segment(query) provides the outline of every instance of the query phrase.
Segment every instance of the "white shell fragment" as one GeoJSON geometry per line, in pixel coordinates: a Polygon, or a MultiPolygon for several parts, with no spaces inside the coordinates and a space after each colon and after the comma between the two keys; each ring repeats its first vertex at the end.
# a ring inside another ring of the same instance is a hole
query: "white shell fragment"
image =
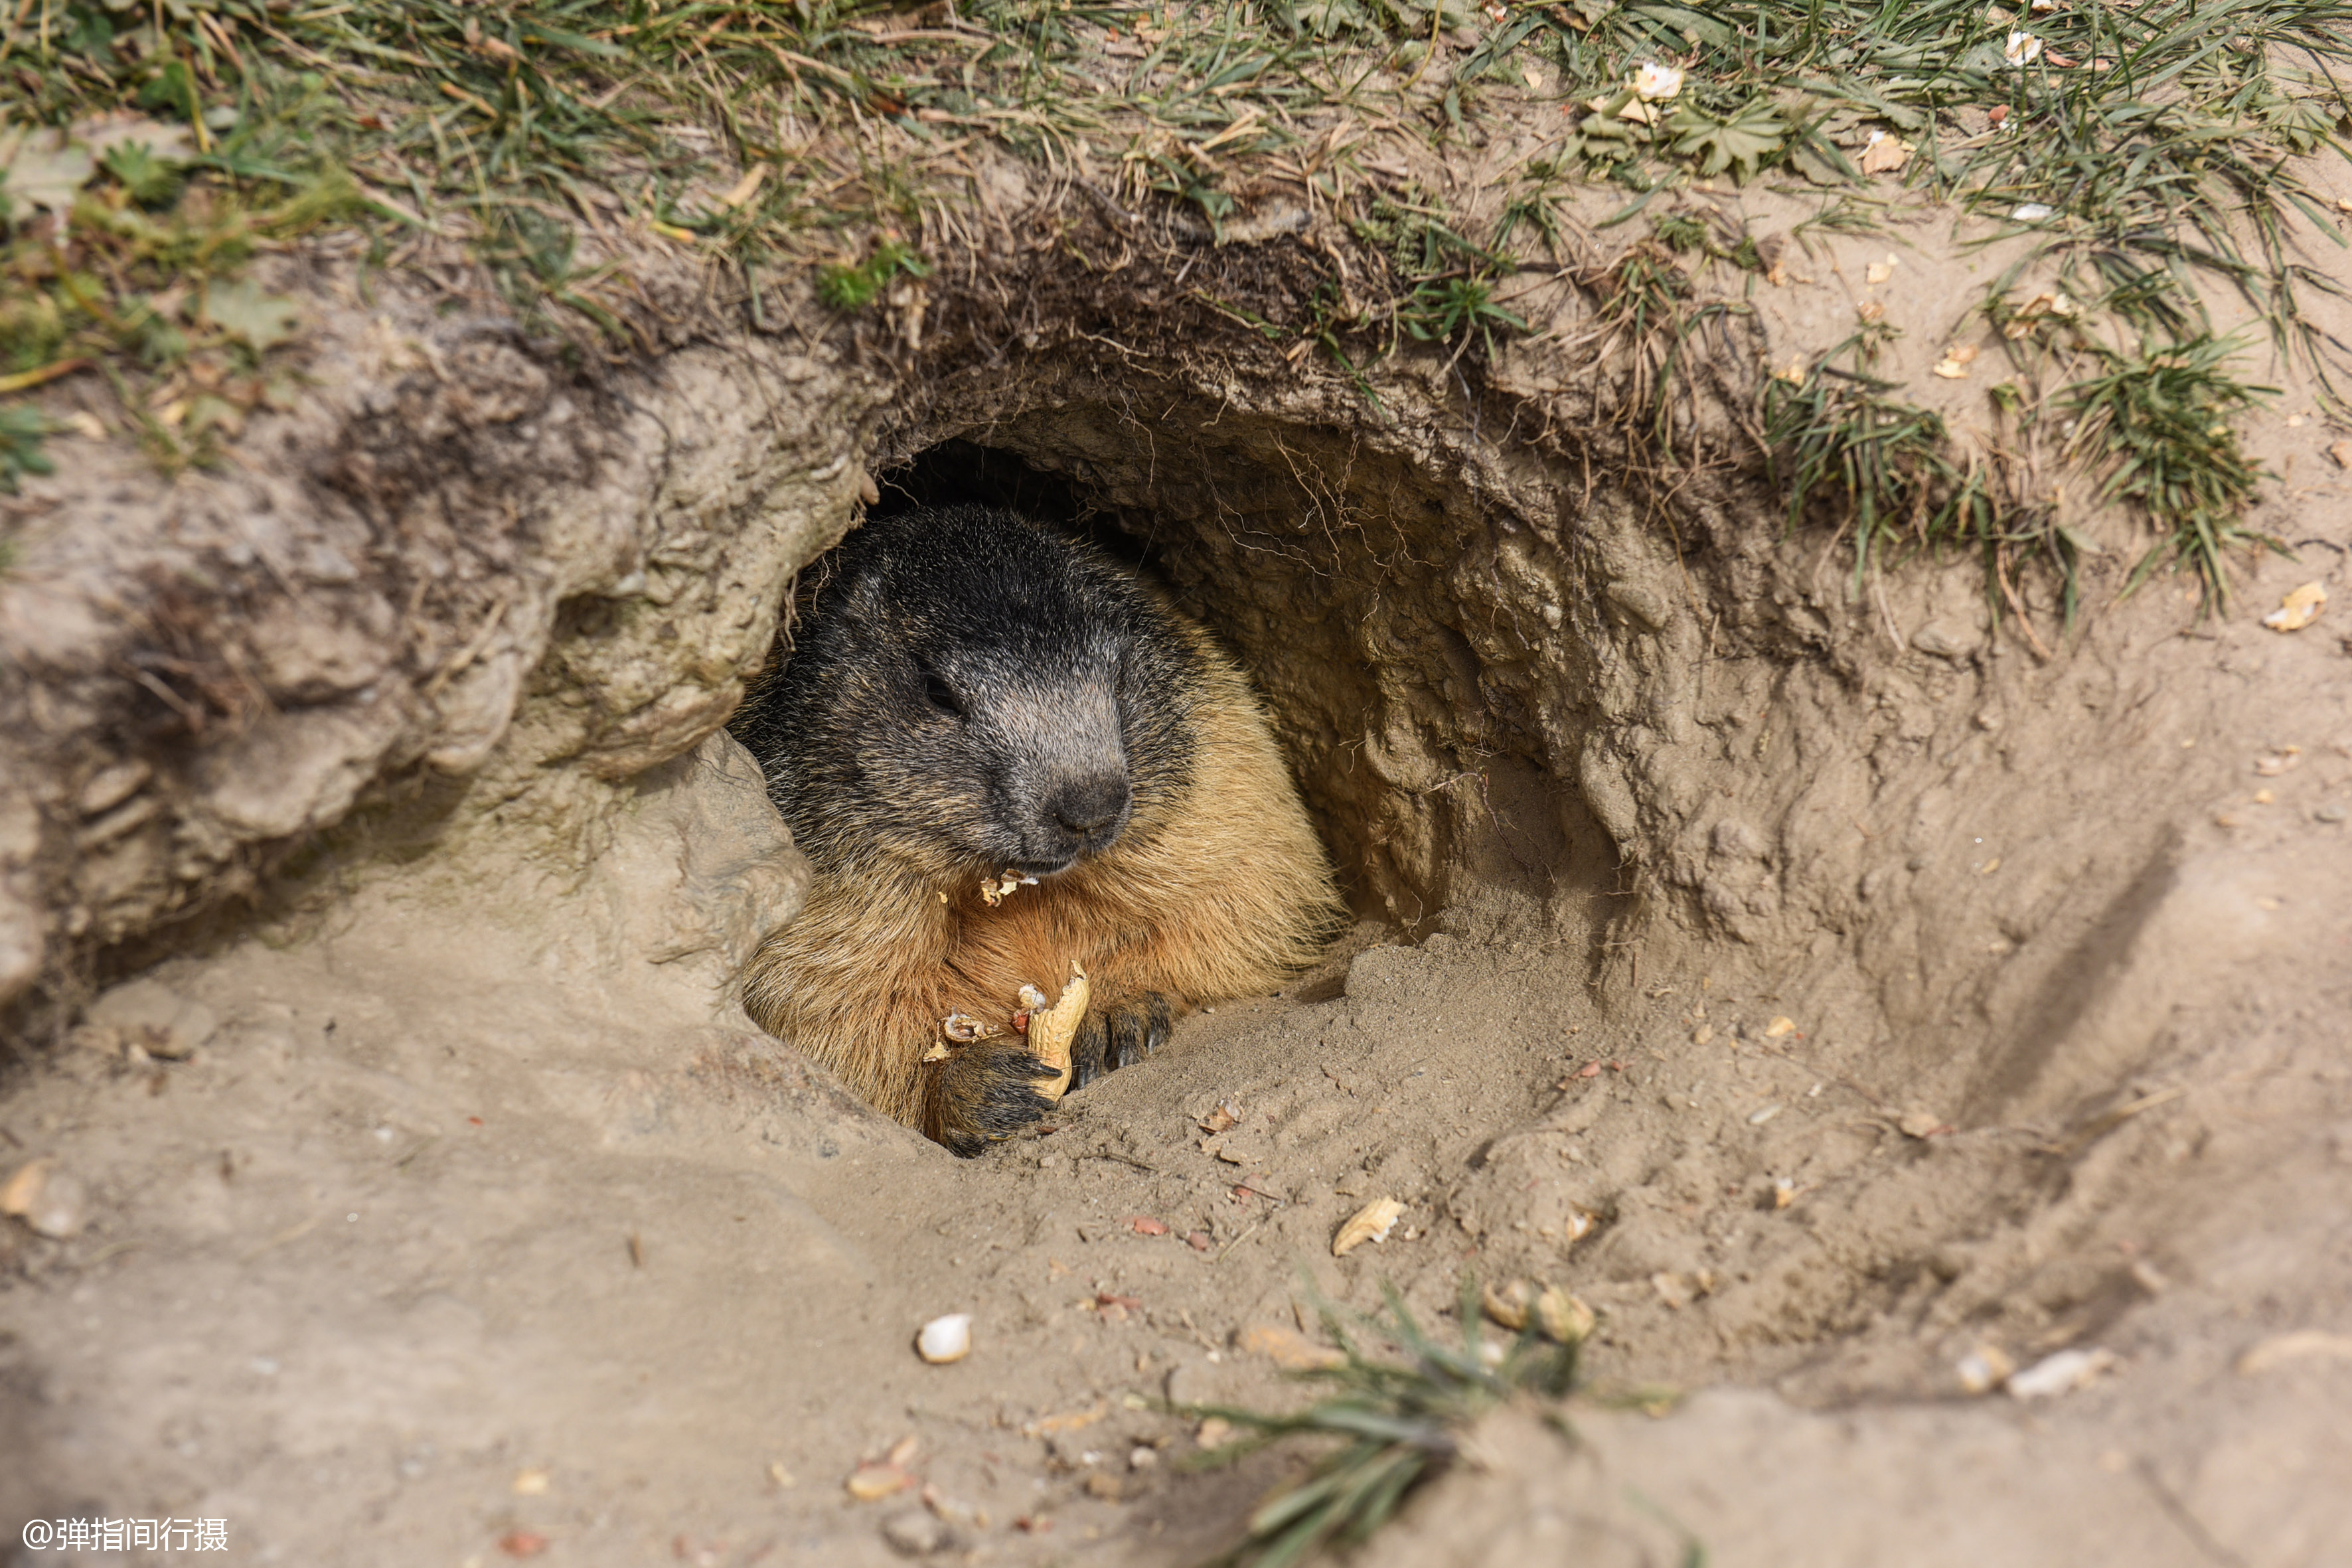
{"type": "Polygon", "coordinates": [[[2051,1397],[2082,1388],[2116,1365],[2117,1357],[2106,1350],[2095,1348],[2061,1351],[2009,1377],[2006,1390],[2019,1400],[2051,1397]]]}
{"type": "Polygon", "coordinates": [[[1341,1226],[1332,1244],[1332,1256],[1339,1257],[1365,1243],[1384,1241],[1404,1211],[1404,1205],[1398,1199],[1383,1197],[1365,1205],[1341,1226]]]}
{"type": "Polygon", "coordinates": [[[917,1352],[925,1362],[936,1364],[950,1363],[963,1359],[971,1351],[972,1314],[954,1313],[937,1318],[924,1324],[919,1331],[916,1342],[917,1352]]]}
{"type": "Polygon", "coordinates": [[[1685,73],[1683,68],[1652,61],[1642,63],[1637,68],[1633,85],[1635,92],[1642,100],[1648,101],[1671,99],[1678,95],[1684,84],[1685,73]]]}

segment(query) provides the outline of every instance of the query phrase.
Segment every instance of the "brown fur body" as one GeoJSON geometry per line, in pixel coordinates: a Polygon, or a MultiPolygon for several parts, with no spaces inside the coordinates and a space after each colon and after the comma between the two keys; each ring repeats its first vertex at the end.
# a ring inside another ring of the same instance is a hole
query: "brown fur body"
{"type": "MultiPolygon", "coordinates": [[[[785,782],[787,813],[819,873],[803,912],[770,937],[742,976],[743,1001],[756,1022],[825,1063],[878,1108],[964,1153],[1018,1128],[1045,1109],[1028,1085],[1045,1074],[1017,1031],[953,1048],[944,1059],[929,1060],[950,1013],[1010,1029],[1024,983],[1057,996],[1075,960],[1089,976],[1093,1000],[1080,1039],[1078,1082],[1132,1059],[1163,1036],[1169,1016],[1201,1001],[1266,991],[1318,955],[1339,909],[1327,864],[1246,679],[1202,631],[1150,595],[1144,616],[1123,624],[1122,637],[1153,641],[1159,676],[1119,679],[1125,736],[1133,810],[1110,843],[988,906],[981,886],[1003,868],[936,827],[921,778],[899,784],[913,796],[887,814],[849,812],[862,828],[847,835],[826,828],[828,802],[808,798],[815,768],[785,782]]],[[[861,686],[835,696],[873,707],[884,700],[861,686]]],[[[1086,552],[1087,572],[1118,571],[1086,552]]]]}

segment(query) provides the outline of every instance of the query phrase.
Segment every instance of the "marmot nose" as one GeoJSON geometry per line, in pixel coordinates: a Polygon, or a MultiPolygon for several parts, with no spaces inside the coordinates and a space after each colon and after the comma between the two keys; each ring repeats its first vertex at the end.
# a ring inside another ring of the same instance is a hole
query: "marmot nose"
{"type": "Polygon", "coordinates": [[[1109,837],[1121,824],[1129,805],[1130,793],[1125,777],[1115,775],[1103,775],[1063,785],[1049,800],[1047,809],[1052,820],[1069,834],[1080,839],[1091,841],[1109,837]]]}

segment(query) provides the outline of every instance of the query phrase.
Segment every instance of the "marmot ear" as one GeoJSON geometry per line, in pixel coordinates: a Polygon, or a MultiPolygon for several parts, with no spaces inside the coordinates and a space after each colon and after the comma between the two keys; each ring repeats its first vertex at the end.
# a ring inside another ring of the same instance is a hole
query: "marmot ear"
{"type": "Polygon", "coordinates": [[[860,630],[876,629],[886,623],[887,594],[880,574],[868,573],[860,576],[849,584],[841,603],[840,613],[845,620],[860,630]]]}

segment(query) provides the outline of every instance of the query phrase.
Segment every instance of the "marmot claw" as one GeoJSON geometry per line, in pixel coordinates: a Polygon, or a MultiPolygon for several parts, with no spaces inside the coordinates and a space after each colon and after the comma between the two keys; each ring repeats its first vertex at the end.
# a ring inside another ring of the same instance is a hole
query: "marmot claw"
{"type": "Polygon", "coordinates": [[[1072,1047],[1072,1089],[1080,1089],[1108,1072],[1138,1062],[1167,1042],[1172,1025],[1172,1007],[1167,996],[1153,992],[1133,1003],[1089,1016],[1081,1026],[1072,1047]]]}
{"type": "Polygon", "coordinates": [[[1038,1059],[1016,1036],[976,1041],[939,1064],[939,1093],[933,1101],[938,1116],[922,1130],[958,1155],[971,1157],[982,1152],[989,1142],[1005,1140],[1046,1115],[1054,1101],[1039,1090],[1058,1076],[1057,1070],[1038,1059]]]}

